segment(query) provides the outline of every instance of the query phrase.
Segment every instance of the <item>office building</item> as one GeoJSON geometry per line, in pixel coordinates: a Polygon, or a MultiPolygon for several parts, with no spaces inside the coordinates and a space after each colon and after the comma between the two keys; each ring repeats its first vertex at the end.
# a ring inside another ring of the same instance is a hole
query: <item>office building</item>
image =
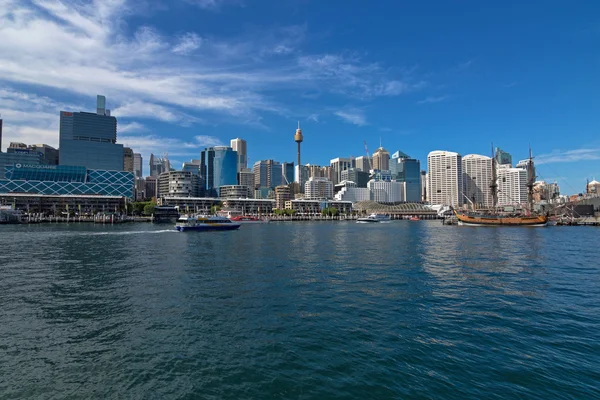
{"type": "Polygon", "coordinates": [[[134,169],[134,154],[132,149],[128,147],[124,147],[123,150],[123,171],[130,172],[135,172],[134,169]]]}
{"type": "Polygon", "coordinates": [[[371,200],[371,191],[366,187],[358,187],[355,182],[347,181],[342,183],[342,187],[334,196],[335,200],[342,201],[348,201],[354,203],[361,201],[366,201],[371,200]]]}
{"type": "Polygon", "coordinates": [[[552,183],[547,183],[544,181],[536,181],[533,187],[533,200],[536,202],[553,202],[560,198],[560,188],[556,182],[552,183]]]}
{"type": "Polygon", "coordinates": [[[283,184],[288,185],[294,182],[295,178],[294,174],[295,174],[294,162],[283,162],[282,165],[283,180],[283,184]]]}
{"type": "Polygon", "coordinates": [[[188,162],[183,162],[181,170],[185,172],[189,172],[195,175],[201,176],[200,168],[201,170],[201,160],[197,159],[194,159],[188,162]]]}
{"type": "Polygon", "coordinates": [[[429,180],[427,188],[427,194],[430,204],[435,205],[443,205],[460,206],[465,202],[462,193],[463,185],[462,158],[460,154],[446,151],[433,151],[428,154],[428,176],[429,180]]]}
{"type": "Polygon", "coordinates": [[[355,183],[357,187],[362,188],[367,188],[368,181],[370,180],[370,174],[361,170],[357,168],[351,168],[341,172],[341,182],[339,183],[346,181],[350,181],[355,183]]]}
{"type": "Polygon", "coordinates": [[[105,109],[105,96],[97,96],[97,113],[81,112],[74,112],[60,111],[59,143],[59,164],[66,166],[83,166],[90,169],[113,171],[123,171],[123,145],[117,143],[117,119],[110,115],[110,110],[105,109]]]}
{"type": "Polygon", "coordinates": [[[145,199],[154,199],[158,198],[158,178],[153,176],[149,176],[145,178],[145,199]]]}
{"type": "Polygon", "coordinates": [[[512,155],[502,150],[498,147],[496,148],[495,157],[496,163],[500,165],[507,165],[512,167],[512,155]]]}
{"type": "Polygon", "coordinates": [[[0,118],[0,154],[2,151],[2,143],[3,127],[3,120],[4,119],[0,118]]]}
{"type": "Polygon", "coordinates": [[[254,177],[254,186],[256,189],[261,188],[267,188],[272,189],[283,184],[283,173],[282,166],[279,162],[272,160],[262,160],[255,163],[253,167],[254,177]]]}
{"type": "Polygon", "coordinates": [[[498,206],[515,206],[527,203],[528,199],[527,180],[527,170],[520,168],[499,168],[497,172],[498,174],[498,206]]]}
{"type": "Polygon", "coordinates": [[[471,154],[462,157],[463,183],[463,191],[465,196],[477,207],[493,207],[493,199],[490,185],[492,184],[492,158],[480,155],[471,154]]]}
{"type": "Polygon", "coordinates": [[[368,184],[368,188],[371,193],[371,199],[379,203],[397,203],[406,201],[405,198],[405,182],[389,181],[379,181],[371,180],[368,184]]]}
{"type": "Polygon", "coordinates": [[[389,170],[390,153],[385,149],[383,147],[379,147],[373,155],[373,169],[382,170],[389,170]]]}
{"type": "Polygon", "coordinates": [[[134,153],[133,156],[134,171],[134,175],[139,178],[143,178],[143,162],[142,155],[139,153],[134,153]]]}
{"type": "Polygon", "coordinates": [[[360,156],[355,158],[355,168],[358,170],[368,173],[372,169],[372,159],[371,157],[367,158],[366,156],[360,156]]]}
{"type": "Polygon", "coordinates": [[[11,167],[6,168],[5,178],[0,181],[0,193],[26,193],[46,195],[91,195],[122,196],[133,200],[134,194],[134,177],[132,173],[120,171],[89,170],[82,166],[72,166],[29,164],[16,163],[11,167]]]}
{"type": "Polygon", "coordinates": [[[334,185],[342,181],[341,174],[342,171],[352,168],[355,168],[355,158],[335,158],[330,161],[331,171],[332,177],[332,181],[334,185]]]}
{"type": "Polygon", "coordinates": [[[421,178],[421,200],[422,202],[426,202],[428,201],[427,196],[427,185],[428,181],[427,172],[423,170],[420,172],[421,178]]]}
{"type": "Polygon", "coordinates": [[[420,161],[409,157],[393,157],[390,163],[396,167],[396,180],[405,183],[405,201],[410,202],[417,202],[421,201],[421,178],[420,161]]]}
{"type": "Polygon", "coordinates": [[[280,185],[275,188],[275,208],[280,210],[285,209],[285,206],[286,202],[292,199],[291,188],[287,185],[280,185]]]}
{"type": "Polygon", "coordinates": [[[244,185],[227,185],[219,187],[220,198],[227,199],[245,199],[250,197],[251,189],[244,185]]]}
{"type": "Polygon", "coordinates": [[[241,170],[238,174],[238,184],[244,186],[248,187],[249,191],[249,197],[253,197],[253,193],[255,188],[254,183],[254,173],[251,169],[247,168],[241,170]]]}
{"type": "Polygon", "coordinates": [[[333,198],[333,183],[326,178],[317,178],[311,177],[305,184],[305,199],[329,199],[333,198]]]}
{"type": "Polygon", "coordinates": [[[224,146],[217,146],[206,148],[201,153],[201,175],[205,183],[205,192],[208,197],[219,197],[219,188],[222,186],[237,184],[237,169],[238,157],[237,152],[230,147],[224,146]]]}
{"type": "Polygon", "coordinates": [[[38,165],[44,165],[42,157],[40,153],[25,149],[25,150],[22,149],[8,148],[6,153],[0,153],[0,179],[4,178],[7,170],[17,164],[38,165]]]}
{"type": "Polygon", "coordinates": [[[247,143],[245,140],[238,138],[230,140],[230,146],[233,150],[237,152],[237,156],[238,160],[237,165],[237,172],[239,172],[243,169],[246,169],[248,166],[247,147],[247,143]]]}
{"type": "Polygon", "coordinates": [[[165,172],[171,171],[170,163],[167,155],[166,154],[162,157],[158,157],[151,153],[149,161],[150,175],[148,176],[156,177],[165,172]]]}

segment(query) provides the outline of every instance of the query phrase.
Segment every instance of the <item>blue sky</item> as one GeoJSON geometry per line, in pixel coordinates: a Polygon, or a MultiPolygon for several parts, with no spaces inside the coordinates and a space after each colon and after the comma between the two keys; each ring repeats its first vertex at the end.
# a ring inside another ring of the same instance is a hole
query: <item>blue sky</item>
{"type": "Polygon", "coordinates": [[[391,153],[399,149],[421,160],[424,169],[428,151],[442,150],[489,155],[492,142],[512,154],[515,161],[526,157],[530,142],[537,157],[539,179],[558,181],[564,194],[582,192],[587,178],[600,178],[600,99],[600,3],[593,1],[568,2],[564,1],[440,1],[180,0],[106,0],[86,3],[72,0],[0,0],[0,111],[5,122],[4,148],[10,140],[58,145],[58,110],[95,110],[95,94],[104,94],[119,123],[119,141],[144,155],[146,172],[149,153],[167,153],[176,164],[197,157],[206,145],[227,144],[232,137],[247,139],[250,162],[270,158],[282,161],[295,160],[294,130],[299,119],[304,133],[303,162],[327,166],[332,158],[364,155],[364,140],[372,153],[381,142],[391,153]]]}

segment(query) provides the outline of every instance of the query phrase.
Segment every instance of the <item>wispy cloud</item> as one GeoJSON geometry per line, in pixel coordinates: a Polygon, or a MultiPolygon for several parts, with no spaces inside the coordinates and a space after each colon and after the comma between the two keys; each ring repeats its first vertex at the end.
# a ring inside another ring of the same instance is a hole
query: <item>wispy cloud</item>
{"type": "Polygon", "coordinates": [[[172,52],[178,54],[182,55],[186,55],[191,53],[196,50],[201,46],[202,42],[202,38],[193,32],[189,32],[180,37],[178,43],[173,47],[172,52]]]}
{"type": "Polygon", "coordinates": [[[334,111],[334,114],[344,121],[358,126],[363,126],[367,124],[366,117],[363,110],[354,108],[343,110],[334,111]]]}
{"type": "Polygon", "coordinates": [[[146,131],[146,127],[143,125],[139,123],[134,121],[135,122],[125,123],[119,123],[118,128],[118,132],[121,133],[141,132],[146,131]]]}
{"type": "Polygon", "coordinates": [[[427,97],[424,99],[417,102],[418,105],[429,104],[437,103],[445,101],[450,97],[446,95],[442,96],[436,96],[438,97],[431,96],[427,97]]]}
{"type": "Polygon", "coordinates": [[[585,161],[596,160],[600,160],[600,148],[582,148],[584,149],[564,150],[556,150],[549,153],[539,155],[534,158],[537,165],[556,163],[563,163],[585,161]]]}

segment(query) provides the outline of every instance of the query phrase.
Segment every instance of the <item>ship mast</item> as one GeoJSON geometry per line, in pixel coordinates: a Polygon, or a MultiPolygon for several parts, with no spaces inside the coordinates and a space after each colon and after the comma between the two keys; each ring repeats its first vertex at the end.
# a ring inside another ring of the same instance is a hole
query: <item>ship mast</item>
{"type": "Polygon", "coordinates": [[[528,201],[530,213],[534,212],[533,211],[533,190],[535,178],[535,175],[531,147],[529,147],[529,156],[527,172],[528,172],[528,179],[527,183],[528,193],[528,201]]]}
{"type": "Polygon", "coordinates": [[[497,187],[498,189],[497,179],[496,162],[496,158],[494,154],[494,147],[492,142],[492,175],[490,185],[490,190],[492,198],[492,206],[493,210],[495,210],[497,205],[498,198],[498,194],[497,187]]]}

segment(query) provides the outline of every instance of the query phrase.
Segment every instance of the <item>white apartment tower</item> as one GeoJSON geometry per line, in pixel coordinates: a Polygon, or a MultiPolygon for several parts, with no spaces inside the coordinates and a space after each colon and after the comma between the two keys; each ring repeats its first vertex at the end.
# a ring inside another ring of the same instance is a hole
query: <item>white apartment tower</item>
{"type": "Polygon", "coordinates": [[[356,167],[355,166],[355,158],[337,158],[330,160],[330,164],[332,171],[331,176],[332,174],[332,180],[334,185],[341,182],[341,171],[356,167]]]}
{"type": "Polygon", "coordinates": [[[333,199],[333,183],[326,178],[312,177],[305,183],[305,199],[333,199]]]}
{"type": "Polygon", "coordinates": [[[460,206],[465,202],[462,193],[463,183],[462,162],[462,158],[460,154],[454,152],[444,151],[433,151],[428,154],[428,179],[427,196],[430,204],[437,205],[443,204],[445,205],[460,206]]]}
{"type": "Polygon", "coordinates": [[[230,140],[230,147],[235,151],[237,151],[238,156],[237,171],[239,173],[242,169],[246,169],[248,161],[247,156],[247,143],[245,140],[238,138],[230,140]]]}
{"type": "Polygon", "coordinates": [[[480,155],[471,154],[462,157],[463,183],[463,191],[465,196],[478,207],[493,207],[493,200],[490,185],[492,181],[492,158],[480,155]]]}
{"type": "Polygon", "coordinates": [[[528,174],[527,170],[520,168],[500,168],[498,171],[498,206],[514,206],[527,203],[528,199],[528,187],[527,189],[528,174]]]}

